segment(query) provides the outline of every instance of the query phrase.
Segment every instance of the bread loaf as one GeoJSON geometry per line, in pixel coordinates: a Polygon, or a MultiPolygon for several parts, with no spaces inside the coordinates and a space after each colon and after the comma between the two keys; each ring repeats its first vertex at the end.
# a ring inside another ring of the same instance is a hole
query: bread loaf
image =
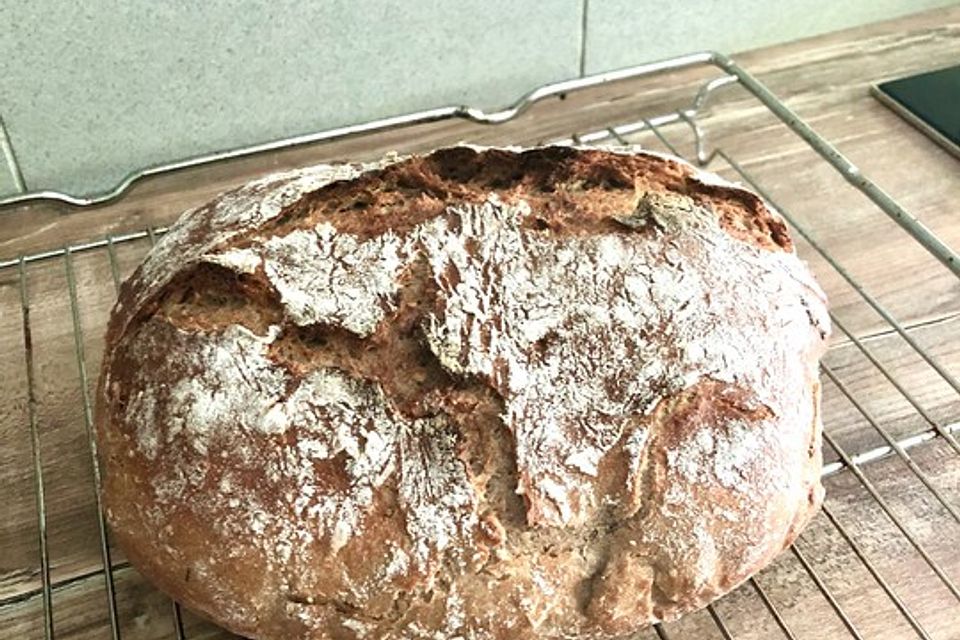
{"type": "Polygon", "coordinates": [[[185,214],[123,286],[109,324],[97,402],[97,431],[105,478],[106,514],[114,537],[136,568],[175,599],[236,633],[254,638],[411,639],[615,638],[706,605],[758,571],[794,540],[822,500],[818,366],[830,330],[824,295],[795,253],[783,221],[754,194],[675,159],[628,149],[603,150],[549,147],[521,151],[456,147],[422,156],[310,168],[260,179],[185,214]]]}

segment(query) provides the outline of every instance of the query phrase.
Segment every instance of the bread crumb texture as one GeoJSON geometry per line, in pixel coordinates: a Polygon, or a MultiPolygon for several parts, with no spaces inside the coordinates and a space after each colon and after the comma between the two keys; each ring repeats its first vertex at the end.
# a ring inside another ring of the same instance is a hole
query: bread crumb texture
{"type": "Polygon", "coordinates": [[[675,159],[634,151],[551,147],[522,151],[457,147],[420,157],[390,157],[373,164],[321,166],[265,178],[185,214],[123,287],[109,327],[96,411],[108,518],[118,541],[141,571],[182,603],[234,631],[255,638],[413,639],[618,638],[708,604],[760,569],[793,540],[821,502],[817,364],[830,330],[824,294],[795,255],[782,220],[754,195],[675,159]]]}

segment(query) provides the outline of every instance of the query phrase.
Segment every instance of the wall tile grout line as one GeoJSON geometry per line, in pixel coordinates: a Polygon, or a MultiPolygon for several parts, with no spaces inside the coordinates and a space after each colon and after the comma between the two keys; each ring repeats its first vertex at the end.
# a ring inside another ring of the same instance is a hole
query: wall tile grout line
{"type": "Polygon", "coordinates": [[[16,192],[23,193],[27,191],[26,184],[22,173],[5,123],[1,115],[0,117],[0,153],[2,153],[12,180],[14,188],[16,192]]]}
{"type": "Polygon", "coordinates": [[[580,40],[579,63],[579,75],[582,79],[586,74],[587,34],[589,4],[589,0],[582,0],[581,11],[581,25],[580,40]]]}

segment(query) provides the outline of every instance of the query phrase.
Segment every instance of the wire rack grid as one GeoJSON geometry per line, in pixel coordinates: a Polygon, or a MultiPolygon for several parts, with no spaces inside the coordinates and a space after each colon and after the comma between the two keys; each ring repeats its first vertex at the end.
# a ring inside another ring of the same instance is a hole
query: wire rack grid
{"type": "MultiPolygon", "coordinates": [[[[491,125],[511,121],[539,101],[622,80],[632,80],[694,67],[713,69],[715,77],[703,83],[682,108],[611,126],[587,127],[570,136],[540,141],[581,144],[639,144],[683,156],[748,184],[784,216],[821,281],[845,287],[845,293],[856,318],[872,314],[874,330],[865,334],[834,311],[835,342],[823,363],[826,503],[817,519],[773,565],[706,610],[642,633],[642,638],[883,638],[960,639],[960,562],[957,551],[960,532],[960,387],[953,363],[919,325],[904,323],[837,258],[830,246],[747,165],[749,161],[707,141],[708,103],[734,86],[763,106],[766,114],[798,136],[821,161],[872,202],[877,219],[888,219],[927,253],[928,269],[944,271],[954,287],[960,270],[957,254],[865,176],[747,72],[721,54],[702,53],[538,88],[507,109],[491,113],[463,107],[446,107],[138,171],[111,191],[86,199],[55,192],[24,192],[1,202],[10,206],[51,199],[78,206],[93,206],[121,198],[132,183],[144,177],[256,153],[355,136],[370,136],[419,123],[460,118],[491,125]],[[933,378],[942,390],[930,408],[931,393],[915,389],[917,376],[933,378]]],[[[92,432],[91,373],[97,360],[103,316],[90,321],[84,298],[94,297],[107,309],[122,279],[163,232],[163,228],[148,228],[0,261],[0,330],[15,334],[15,348],[0,365],[0,375],[19,384],[18,432],[7,434],[0,428],[0,452],[7,446],[3,438],[19,438],[21,472],[13,489],[30,487],[32,538],[0,556],[0,572],[22,565],[25,569],[0,576],[0,630],[9,627],[25,637],[197,638],[224,637],[147,586],[125,560],[116,558],[100,508],[100,474],[92,432]],[[95,561],[68,570],[57,565],[65,556],[57,549],[58,528],[81,526],[67,514],[54,518],[49,509],[53,493],[66,483],[86,502],[85,536],[96,541],[95,561]],[[65,479],[44,438],[63,420],[74,422],[73,457],[87,470],[65,479]],[[52,367],[40,353],[48,334],[57,334],[71,366],[52,367]],[[50,414],[45,396],[59,394],[80,408],[68,416],[50,414]],[[12,574],[24,588],[5,589],[12,574]],[[107,283],[98,282],[96,273],[109,273],[107,283]]],[[[24,517],[10,506],[10,518],[24,517]]]]}

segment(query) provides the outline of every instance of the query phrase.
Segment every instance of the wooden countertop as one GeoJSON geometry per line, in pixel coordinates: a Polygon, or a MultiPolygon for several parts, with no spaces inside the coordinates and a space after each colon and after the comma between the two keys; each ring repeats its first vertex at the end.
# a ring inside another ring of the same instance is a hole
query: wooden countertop
{"type": "MultiPolygon", "coordinates": [[[[110,625],[100,549],[83,382],[92,389],[99,364],[102,332],[115,292],[110,251],[104,248],[29,263],[24,271],[30,314],[21,309],[21,274],[17,267],[0,268],[0,485],[6,492],[0,508],[0,628],[11,638],[43,638],[43,614],[31,417],[35,424],[46,497],[45,506],[56,638],[108,638],[110,625]],[[71,276],[76,285],[74,305],[68,284],[71,276]],[[32,366],[32,395],[26,361],[32,366]]],[[[960,163],[868,96],[868,85],[878,80],[956,63],[960,57],[960,6],[733,56],[862,170],[954,248],[960,247],[960,163]]],[[[950,374],[960,376],[960,282],[741,88],[719,91],[700,120],[710,142],[736,158],[848,273],[903,325],[908,335],[950,374]]],[[[239,160],[142,181],[115,204],[80,210],[46,203],[0,211],[0,261],[76,243],[168,224],[183,210],[264,172],[328,160],[372,158],[389,150],[416,151],[462,140],[479,143],[534,143],[660,114],[688,103],[703,79],[717,75],[716,69],[698,69],[604,86],[540,104],[515,121],[494,127],[452,121],[239,160]]],[[[828,506],[842,530],[821,514],[797,546],[863,638],[909,638],[917,635],[855,554],[861,552],[891,586],[932,638],[960,640],[960,603],[870,495],[875,490],[949,580],[960,584],[960,523],[903,462],[892,456],[863,466],[870,488],[848,470],[827,478],[828,506]]],[[[852,455],[885,443],[864,414],[896,438],[931,426],[837,328],[826,362],[863,410],[862,414],[831,381],[825,381],[824,419],[830,438],[852,455]]],[[[828,292],[836,317],[895,377],[937,425],[960,424],[960,390],[945,382],[811,246],[801,241],[797,245],[828,292]]],[[[845,638],[851,635],[797,557],[788,552],[756,579],[797,638],[845,638]]],[[[170,601],[154,590],[114,551],[117,610],[123,639],[174,637],[170,601]]],[[[750,583],[716,604],[716,610],[736,638],[783,638],[782,630],[750,583]]],[[[960,453],[938,439],[909,450],[920,470],[954,511],[960,508],[960,453]]],[[[705,611],[664,627],[670,638],[723,638],[720,630],[705,611]]],[[[129,274],[149,247],[149,239],[118,243],[113,252],[118,276],[129,274]]],[[[224,637],[221,631],[184,613],[188,639],[224,637]]],[[[681,124],[663,130],[683,154],[692,151],[691,130],[681,124]]],[[[655,136],[645,133],[629,138],[659,151],[664,148],[655,136]]],[[[731,168],[719,160],[709,167],[736,180],[731,168]]],[[[838,455],[826,446],[828,461],[838,455]]]]}

